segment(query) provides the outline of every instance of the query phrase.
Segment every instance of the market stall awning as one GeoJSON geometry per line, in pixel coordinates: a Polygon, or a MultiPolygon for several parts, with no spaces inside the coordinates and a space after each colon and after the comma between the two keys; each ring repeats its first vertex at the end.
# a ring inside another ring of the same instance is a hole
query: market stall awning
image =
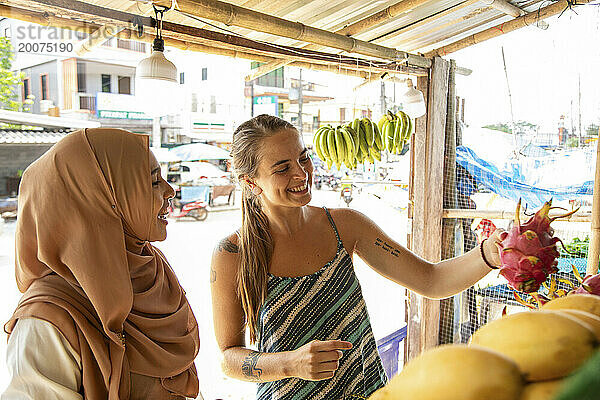
{"type": "Polygon", "coordinates": [[[194,143],[175,147],[169,150],[169,153],[183,161],[211,160],[222,159],[229,159],[230,155],[229,152],[219,147],[201,143],[194,143]]]}
{"type": "Polygon", "coordinates": [[[171,0],[139,1],[132,4],[131,0],[72,0],[6,0],[0,7],[0,15],[45,25],[76,29],[101,30],[109,24],[119,28],[110,30],[112,36],[152,42],[155,32],[152,3],[169,7],[164,17],[163,34],[166,45],[182,49],[247,59],[263,62],[259,72],[263,74],[283,65],[289,65],[362,77],[367,79],[379,73],[425,75],[431,66],[431,57],[444,55],[526,26],[540,25],[543,20],[576,6],[586,5],[592,0],[566,1],[448,0],[441,1],[423,0],[333,0],[329,1],[261,0],[231,0],[227,2],[215,0],[171,0]]]}

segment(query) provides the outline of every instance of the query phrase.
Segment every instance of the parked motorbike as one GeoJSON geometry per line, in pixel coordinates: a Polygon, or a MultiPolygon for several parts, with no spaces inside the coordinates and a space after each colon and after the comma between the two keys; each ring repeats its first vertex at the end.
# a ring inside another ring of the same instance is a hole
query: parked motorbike
{"type": "Polygon", "coordinates": [[[347,206],[348,207],[353,198],[352,197],[352,189],[347,187],[343,189],[341,195],[343,199],[347,206]]]}
{"type": "Polygon", "coordinates": [[[189,217],[193,218],[198,221],[203,221],[207,219],[208,213],[206,201],[198,200],[187,202],[183,202],[176,198],[171,201],[170,207],[169,205],[168,209],[169,213],[169,217],[174,218],[178,218],[189,217]]]}

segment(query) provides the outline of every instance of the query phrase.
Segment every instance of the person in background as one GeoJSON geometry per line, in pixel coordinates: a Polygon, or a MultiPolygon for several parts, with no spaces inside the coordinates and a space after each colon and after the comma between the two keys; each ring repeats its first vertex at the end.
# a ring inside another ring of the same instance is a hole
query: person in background
{"type": "Polygon", "coordinates": [[[78,131],[68,135],[37,160],[24,173],[20,188],[16,240],[16,281],[23,295],[5,330],[9,335],[7,351],[7,366],[11,377],[8,387],[1,396],[2,400],[31,399],[92,400],[181,399],[198,396],[198,382],[194,361],[199,349],[198,327],[184,291],[163,254],[150,243],[166,239],[166,209],[174,190],[161,176],[158,163],[148,147],[149,137],[117,129],[98,128],[78,131]]]}
{"type": "Polygon", "coordinates": [[[422,295],[432,298],[444,298],[458,293],[474,284],[501,262],[497,248],[499,232],[463,256],[435,263],[422,259],[391,238],[366,216],[349,208],[331,209],[311,206],[313,165],[301,136],[291,124],[274,116],[261,115],[241,124],[234,133],[232,148],[233,167],[242,187],[242,224],[239,230],[224,238],[214,250],[211,269],[212,304],[216,338],[223,355],[224,372],[234,378],[258,383],[257,400],[366,398],[387,381],[377,350],[360,285],[354,272],[352,257],[357,255],[382,276],[422,295]]]}

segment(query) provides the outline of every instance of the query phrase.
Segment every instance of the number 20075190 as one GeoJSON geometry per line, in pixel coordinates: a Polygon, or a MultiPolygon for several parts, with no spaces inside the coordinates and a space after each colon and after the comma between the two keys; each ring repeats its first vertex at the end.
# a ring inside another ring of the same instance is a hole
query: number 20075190
{"type": "Polygon", "coordinates": [[[61,42],[62,43],[44,42],[36,42],[32,43],[29,42],[25,43],[18,43],[18,52],[30,53],[69,52],[73,52],[73,44],[61,42]]]}

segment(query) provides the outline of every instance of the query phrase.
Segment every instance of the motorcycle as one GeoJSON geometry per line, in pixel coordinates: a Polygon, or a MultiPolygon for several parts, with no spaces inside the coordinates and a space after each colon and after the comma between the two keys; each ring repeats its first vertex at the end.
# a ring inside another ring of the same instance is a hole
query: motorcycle
{"type": "Polygon", "coordinates": [[[347,187],[342,190],[341,195],[343,199],[347,206],[348,207],[353,198],[352,197],[352,189],[347,187]]]}
{"type": "Polygon", "coordinates": [[[169,217],[174,218],[191,217],[198,221],[203,221],[207,219],[208,214],[207,205],[205,201],[199,200],[184,202],[180,200],[175,198],[171,202],[168,208],[169,217]]]}

